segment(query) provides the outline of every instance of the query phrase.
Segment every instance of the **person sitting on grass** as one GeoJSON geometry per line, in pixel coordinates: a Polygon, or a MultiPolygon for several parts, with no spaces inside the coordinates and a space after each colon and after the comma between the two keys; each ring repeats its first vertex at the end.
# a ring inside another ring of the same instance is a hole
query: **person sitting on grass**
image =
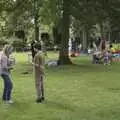
{"type": "Polygon", "coordinates": [[[94,51],[93,56],[92,54],[93,59],[92,57],[93,61],[93,64],[97,64],[101,63],[102,55],[101,57],[101,52],[99,51],[94,51]]]}

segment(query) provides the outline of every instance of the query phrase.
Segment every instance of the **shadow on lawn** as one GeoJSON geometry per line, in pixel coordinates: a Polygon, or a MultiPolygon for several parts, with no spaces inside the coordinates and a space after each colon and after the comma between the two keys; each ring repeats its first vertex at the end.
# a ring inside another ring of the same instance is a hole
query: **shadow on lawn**
{"type": "Polygon", "coordinates": [[[33,68],[31,64],[30,63],[20,62],[16,64],[18,65],[14,68],[18,71],[19,71],[19,72],[21,75],[25,75],[32,74],[33,70],[33,68]]]}
{"type": "Polygon", "coordinates": [[[5,113],[6,114],[7,111],[11,112],[9,111],[13,112],[14,110],[15,114],[23,115],[25,113],[26,113],[27,110],[30,109],[31,105],[30,107],[29,103],[22,103],[21,101],[21,103],[17,101],[14,102],[16,103],[10,104],[3,104],[5,103],[0,104],[0,106],[4,114],[5,113]],[[6,112],[4,112],[5,110],[6,112]]]}
{"type": "Polygon", "coordinates": [[[78,107],[70,105],[61,101],[62,102],[53,101],[47,100],[43,103],[48,107],[56,109],[67,110],[72,112],[76,111],[76,110],[78,107]]]}
{"type": "Polygon", "coordinates": [[[106,105],[100,106],[101,107],[96,106],[92,107],[84,106],[81,105],[81,108],[79,105],[79,107],[72,104],[68,104],[63,102],[62,104],[62,102],[52,101],[46,101],[45,104],[46,106],[51,108],[64,110],[67,111],[65,112],[70,111],[71,115],[77,117],[75,118],[79,117],[79,119],[85,119],[90,120],[94,119],[93,120],[97,119],[97,118],[101,120],[103,119],[106,120],[104,119],[108,120],[106,119],[115,120],[115,119],[118,120],[119,118],[119,109],[120,109],[116,103],[110,104],[109,103],[109,107],[106,107],[106,105]]]}
{"type": "Polygon", "coordinates": [[[95,73],[104,72],[111,72],[111,71],[115,72],[117,71],[113,69],[112,66],[107,66],[99,65],[85,64],[74,64],[70,65],[60,66],[53,68],[47,68],[47,70],[54,72],[71,73],[69,74],[73,73],[77,73],[81,72],[84,73],[82,72],[86,73],[91,72],[95,73]]]}
{"type": "MultiPolygon", "coordinates": [[[[68,68],[72,70],[76,70],[77,72],[77,70],[83,72],[81,71],[86,72],[119,72],[120,71],[120,67],[119,69],[118,65],[112,64],[114,65],[110,65],[96,64],[89,63],[87,64],[73,64],[69,66],[68,67],[68,68]]],[[[67,67],[65,68],[67,69],[67,67]]],[[[64,66],[63,67],[64,69],[64,66]]]]}
{"type": "Polygon", "coordinates": [[[108,91],[114,93],[120,93],[120,88],[116,87],[112,87],[114,88],[108,88],[108,91]]]}
{"type": "MultiPolygon", "coordinates": [[[[92,64],[91,62],[87,61],[83,62],[81,61],[77,62],[79,61],[75,62],[76,63],[71,65],[67,65],[52,67],[46,67],[46,70],[51,71],[55,72],[53,71],[61,72],[59,71],[68,72],[73,72],[71,71],[77,72],[81,71],[82,72],[119,72],[120,70],[120,68],[116,66],[119,66],[115,64],[114,64],[107,66],[109,65],[104,66],[103,64],[92,64]]],[[[33,67],[31,63],[19,62],[17,67],[18,71],[22,71],[23,74],[31,74],[33,70],[33,67]],[[23,69],[23,65],[24,67],[26,69],[23,69]]]]}

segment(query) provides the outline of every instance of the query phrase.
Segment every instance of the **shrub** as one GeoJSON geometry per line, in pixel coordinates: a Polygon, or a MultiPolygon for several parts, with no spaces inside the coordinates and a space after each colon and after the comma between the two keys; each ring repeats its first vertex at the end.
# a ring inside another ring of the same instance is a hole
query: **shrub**
{"type": "Polygon", "coordinates": [[[4,45],[9,43],[5,40],[3,39],[2,39],[0,41],[0,45],[4,45]]]}
{"type": "Polygon", "coordinates": [[[15,39],[17,40],[14,40],[12,44],[14,48],[17,52],[19,52],[23,51],[26,45],[24,41],[20,39],[15,39]]]}

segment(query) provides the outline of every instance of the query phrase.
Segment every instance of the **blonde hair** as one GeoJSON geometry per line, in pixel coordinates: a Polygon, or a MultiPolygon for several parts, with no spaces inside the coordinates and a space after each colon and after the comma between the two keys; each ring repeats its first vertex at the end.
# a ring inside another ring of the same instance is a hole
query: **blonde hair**
{"type": "Polygon", "coordinates": [[[12,52],[13,48],[11,45],[5,45],[3,49],[3,52],[7,55],[8,55],[12,52]]]}

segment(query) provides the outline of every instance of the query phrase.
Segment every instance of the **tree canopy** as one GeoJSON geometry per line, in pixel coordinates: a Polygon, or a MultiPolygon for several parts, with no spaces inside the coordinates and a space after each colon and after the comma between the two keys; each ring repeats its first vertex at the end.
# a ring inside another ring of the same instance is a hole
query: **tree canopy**
{"type": "Polygon", "coordinates": [[[112,40],[117,38],[113,37],[112,31],[119,31],[120,10],[119,5],[120,7],[120,0],[66,0],[14,0],[1,0],[0,3],[0,30],[1,36],[8,37],[15,35],[16,30],[17,31],[21,31],[21,30],[25,32],[25,37],[29,39],[34,39],[38,40],[40,39],[40,35],[38,34],[42,32],[42,31],[46,32],[46,29],[52,36],[52,31],[57,33],[55,33],[57,37],[52,37],[55,39],[60,41],[60,45],[61,45],[59,61],[60,64],[64,64],[71,63],[68,54],[68,43],[70,36],[70,28],[76,36],[77,35],[82,33],[84,37],[82,38],[84,49],[87,49],[90,37],[91,36],[96,36],[108,38],[109,36],[109,40],[114,41],[112,40]]]}

